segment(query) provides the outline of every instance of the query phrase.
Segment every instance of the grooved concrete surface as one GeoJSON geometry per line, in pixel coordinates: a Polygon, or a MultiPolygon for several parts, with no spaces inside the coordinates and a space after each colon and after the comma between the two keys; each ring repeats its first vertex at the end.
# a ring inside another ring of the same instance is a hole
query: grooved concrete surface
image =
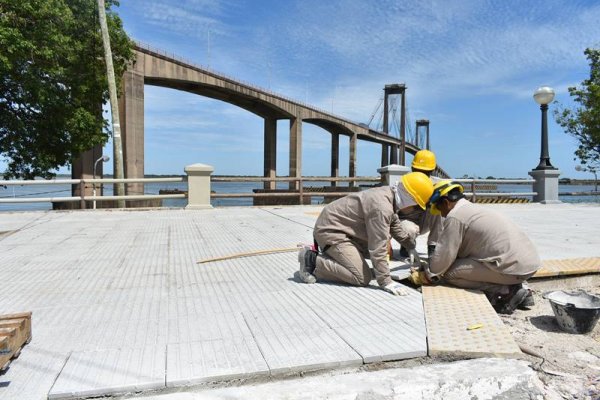
{"type": "Polygon", "coordinates": [[[0,399],[53,399],[105,395],[267,375],[360,365],[366,362],[413,357],[427,354],[421,294],[415,291],[408,297],[394,297],[376,288],[357,288],[331,284],[305,285],[293,275],[298,270],[297,253],[282,253],[197,264],[200,259],[268,249],[293,247],[299,242],[311,242],[316,207],[256,208],[249,207],[190,211],[182,210],[8,213],[0,215],[0,231],[12,231],[0,239],[0,280],[5,283],[0,300],[0,314],[32,310],[33,340],[0,379],[0,399]]]}
{"type": "MultiPolygon", "coordinates": [[[[312,228],[320,207],[253,207],[189,211],[178,210],[38,212],[0,213],[0,232],[11,232],[0,236],[0,314],[31,311],[33,339],[0,378],[0,398],[21,400],[99,395],[151,387],[158,388],[307,370],[357,365],[361,363],[426,355],[426,330],[420,293],[413,291],[408,297],[394,297],[376,288],[360,288],[322,283],[303,285],[294,276],[298,266],[296,253],[283,253],[197,264],[196,260],[239,253],[294,246],[299,242],[312,243],[312,228]]],[[[517,221],[529,233],[544,259],[600,257],[600,239],[595,221],[600,220],[600,207],[587,205],[515,205],[489,205],[517,221]]],[[[425,237],[418,238],[419,249],[425,252],[425,237]]]]}

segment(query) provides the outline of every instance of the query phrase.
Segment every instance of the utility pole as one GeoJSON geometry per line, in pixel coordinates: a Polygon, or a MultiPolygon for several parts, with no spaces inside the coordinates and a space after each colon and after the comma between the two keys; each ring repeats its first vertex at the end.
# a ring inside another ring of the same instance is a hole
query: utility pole
{"type": "MultiPolygon", "coordinates": [[[[107,72],[108,83],[112,117],[113,133],[114,170],[115,179],[124,179],[123,155],[120,124],[116,86],[112,56],[105,11],[105,0],[98,0],[99,18],[104,48],[107,72]]],[[[117,195],[121,196],[125,195],[124,187],[124,183],[119,183],[115,185],[117,195]]],[[[116,205],[120,208],[125,208],[125,200],[118,200],[116,205]]]]}

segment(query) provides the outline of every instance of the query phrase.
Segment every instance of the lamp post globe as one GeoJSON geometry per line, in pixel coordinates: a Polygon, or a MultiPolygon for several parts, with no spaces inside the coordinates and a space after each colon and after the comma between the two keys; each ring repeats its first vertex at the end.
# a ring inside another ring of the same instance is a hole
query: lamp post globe
{"type": "Polygon", "coordinates": [[[541,105],[546,105],[552,102],[555,96],[555,93],[553,89],[547,86],[542,86],[535,90],[533,97],[536,102],[541,105]]]}
{"type": "Polygon", "coordinates": [[[557,169],[551,164],[550,160],[548,146],[548,139],[547,116],[548,104],[553,101],[555,94],[554,90],[547,86],[542,86],[535,90],[533,96],[536,103],[540,104],[540,108],[542,113],[541,126],[541,146],[540,161],[535,170],[540,170],[557,169]]]}

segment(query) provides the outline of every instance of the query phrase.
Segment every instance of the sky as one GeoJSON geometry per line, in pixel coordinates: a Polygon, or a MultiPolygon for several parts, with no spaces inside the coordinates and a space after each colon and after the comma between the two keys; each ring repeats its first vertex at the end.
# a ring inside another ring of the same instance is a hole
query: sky
{"type": "MultiPolygon", "coordinates": [[[[529,178],[527,173],[538,165],[540,154],[540,109],[531,96],[537,87],[546,85],[556,89],[556,100],[566,107],[573,107],[567,88],[589,78],[589,64],[583,53],[586,47],[600,47],[600,1],[507,0],[503,1],[299,0],[123,0],[116,10],[131,38],[248,83],[318,107],[355,122],[367,123],[380,101],[386,84],[405,82],[409,127],[413,132],[416,119],[430,119],[431,149],[437,154],[438,164],[454,177],[464,176],[529,178]]],[[[263,119],[227,103],[179,91],[145,85],[145,173],[150,174],[182,174],[186,165],[200,163],[215,166],[215,174],[263,175],[263,119]]],[[[330,166],[330,133],[304,122],[302,175],[328,175],[330,166]]],[[[578,143],[555,123],[551,112],[559,106],[551,103],[549,115],[549,151],[552,164],[562,171],[562,177],[593,178],[590,173],[575,171],[574,153],[578,143]]],[[[358,176],[376,176],[381,160],[381,146],[359,140],[357,155],[358,176]]],[[[289,120],[278,122],[277,175],[288,175],[289,120]]],[[[340,175],[348,175],[348,137],[340,136],[340,175]]],[[[112,156],[112,143],[108,143],[104,153],[112,156]]],[[[112,161],[104,170],[112,172],[112,161]]]]}

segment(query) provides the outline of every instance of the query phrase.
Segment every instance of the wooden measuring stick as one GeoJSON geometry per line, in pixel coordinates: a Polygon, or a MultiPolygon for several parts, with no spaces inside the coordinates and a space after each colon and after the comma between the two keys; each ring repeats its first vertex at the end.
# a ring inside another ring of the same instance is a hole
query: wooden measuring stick
{"type": "Polygon", "coordinates": [[[213,258],[205,259],[197,261],[197,264],[219,261],[238,258],[247,257],[266,254],[278,253],[287,252],[298,251],[299,249],[297,246],[292,248],[283,248],[263,250],[256,251],[252,252],[238,253],[226,256],[217,257],[213,258]]]}

